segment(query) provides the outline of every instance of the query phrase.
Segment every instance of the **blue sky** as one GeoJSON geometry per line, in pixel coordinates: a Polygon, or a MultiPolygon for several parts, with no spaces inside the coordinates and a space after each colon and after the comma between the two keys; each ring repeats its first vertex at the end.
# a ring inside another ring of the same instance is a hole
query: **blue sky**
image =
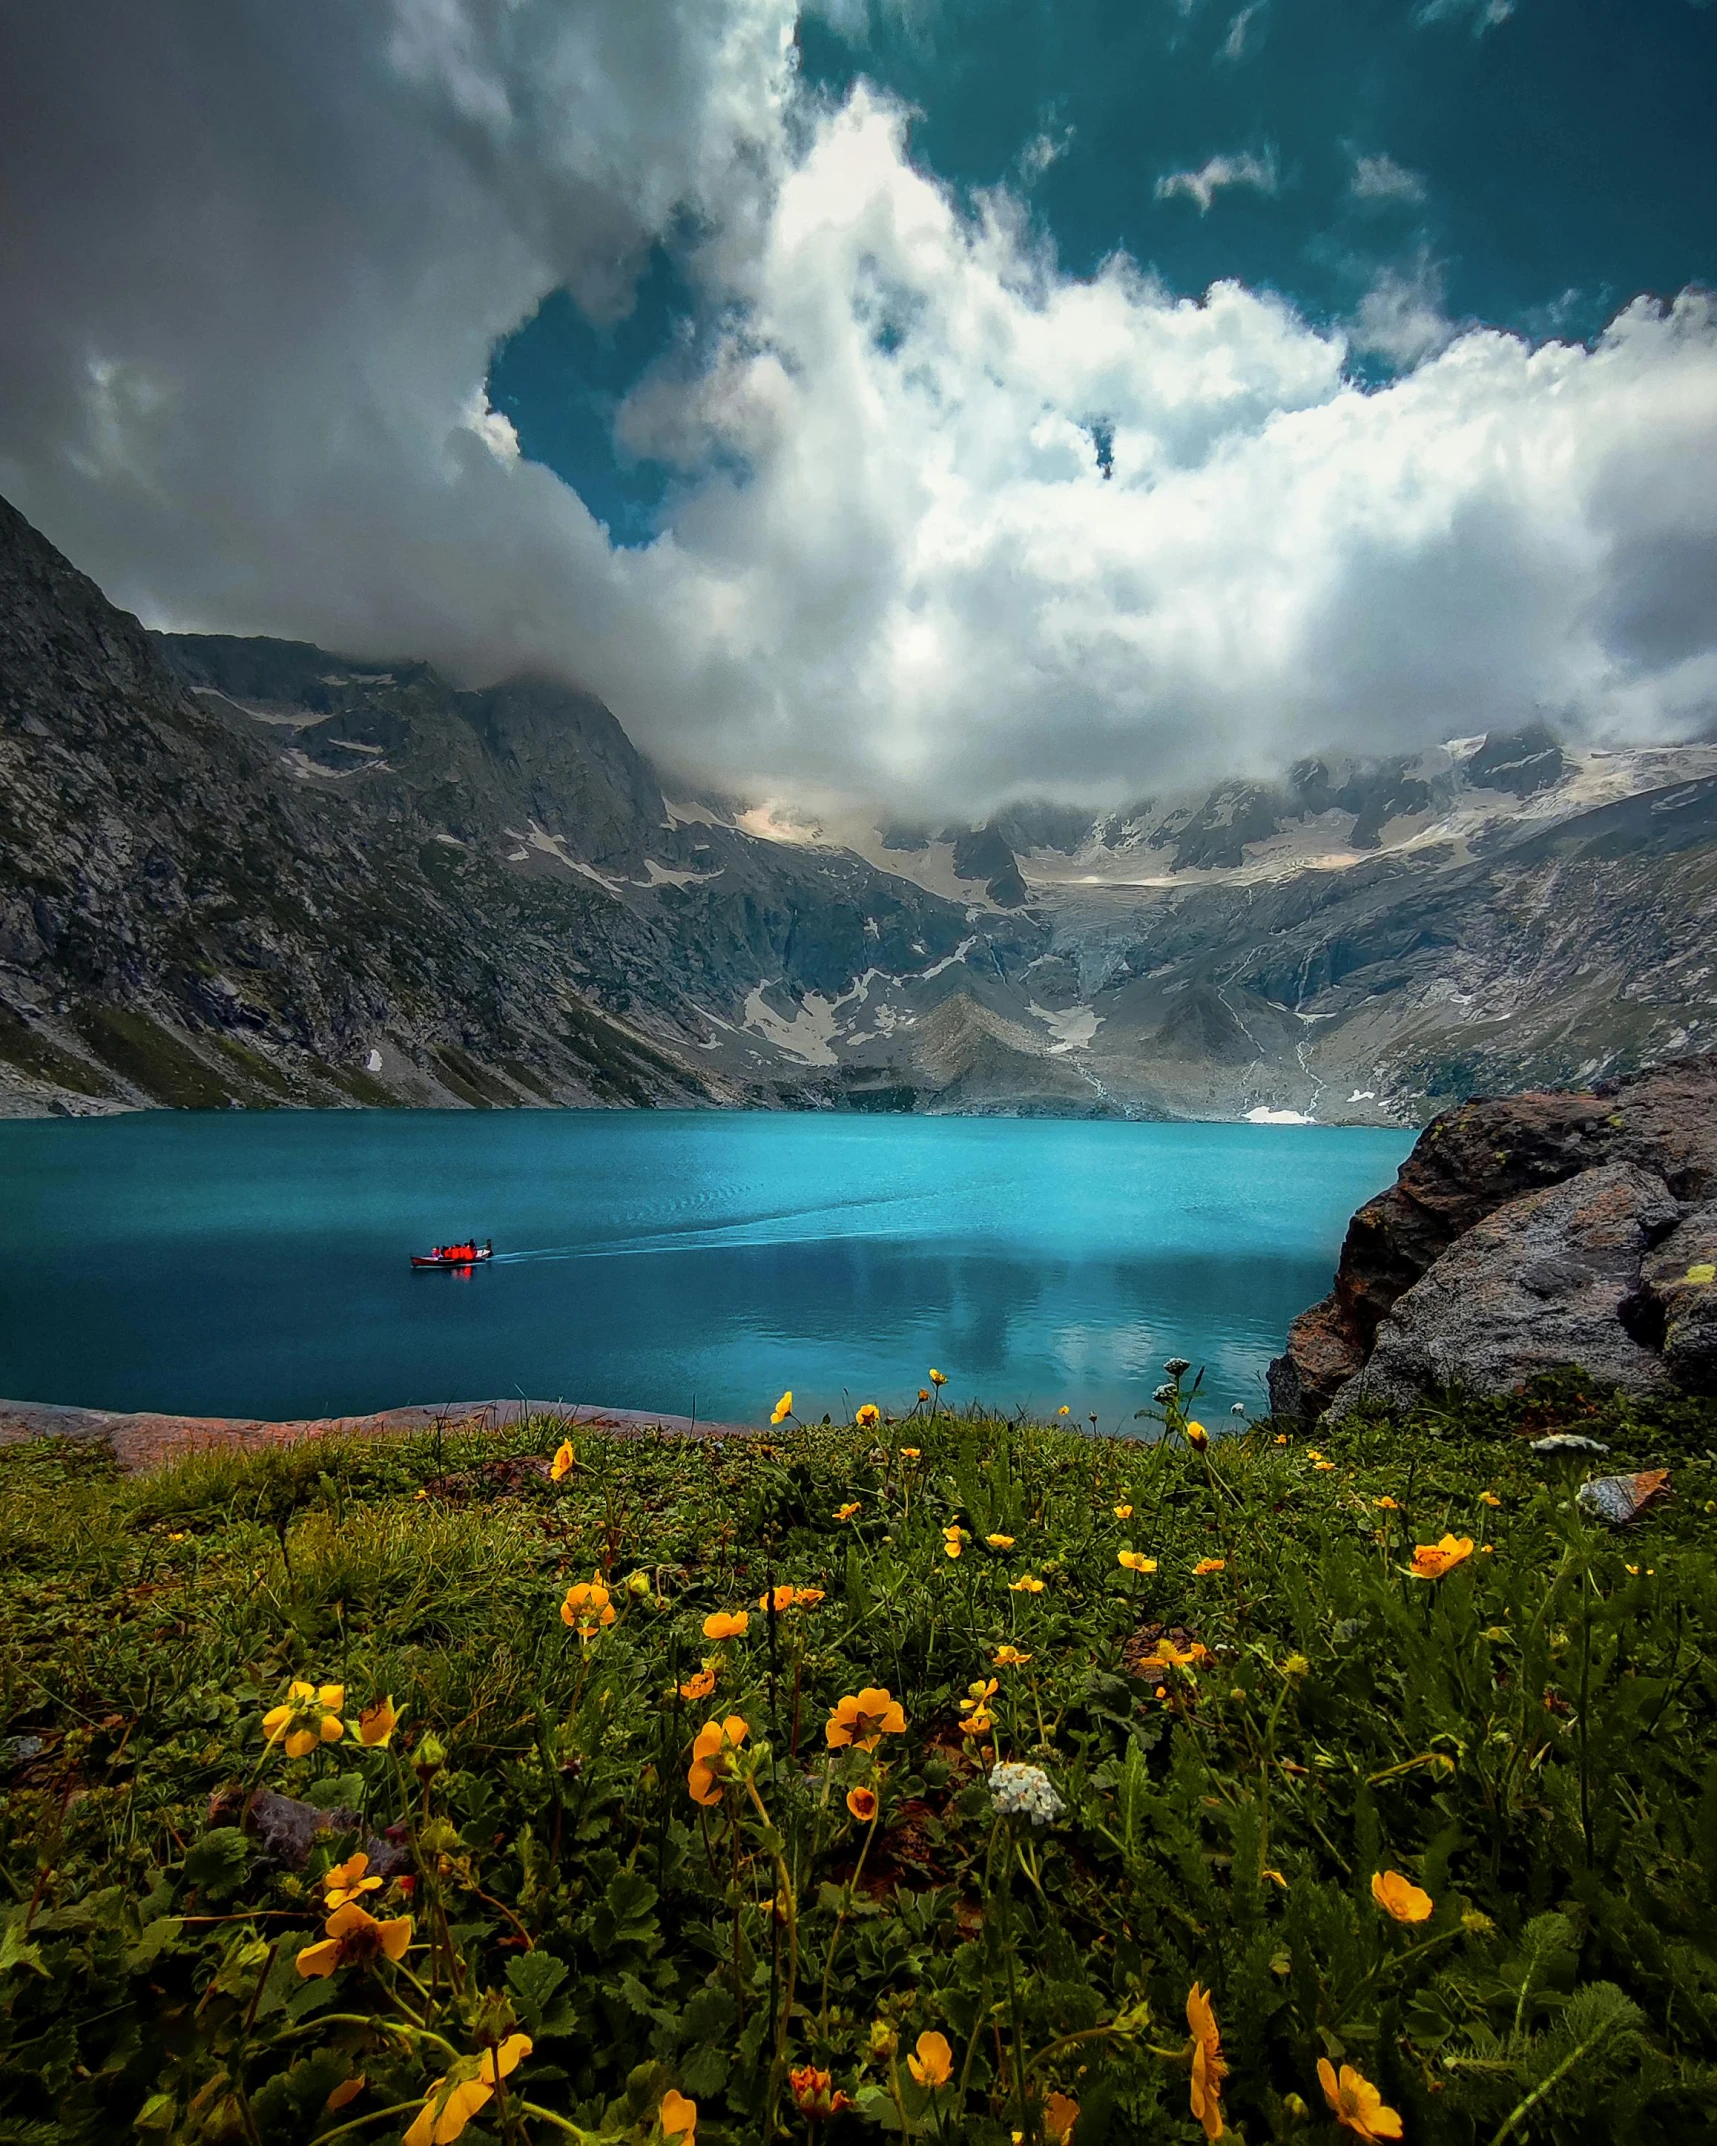
{"type": "MultiPolygon", "coordinates": [[[[829,0],[797,25],[801,81],[835,105],[866,79],[911,108],[910,157],[967,203],[983,189],[1010,188],[1069,275],[1088,276],[1119,250],[1184,296],[1224,278],[1283,294],[1310,323],[1347,326],[1350,378],[1387,381],[1419,355],[1414,332],[1389,326],[1419,308],[1540,338],[1593,338],[1629,298],[1717,282],[1717,7],[1676,0],[1346,0],[953,0],[829,0]],[[1367,292],[1384,348],[1362,348],[1367,292]]],[[[661,526],[670,473],[614,442],[615,411],[652,367],[685,368],[699,349],[700,295],[683,268],[694,234],[683,231],[651,248],[629,313],[597,326],[561,291],[498,346],[489,375],[490,403],[512,421],[524,451],[570,482],[621,544],[645,542],[661,526]]]]}

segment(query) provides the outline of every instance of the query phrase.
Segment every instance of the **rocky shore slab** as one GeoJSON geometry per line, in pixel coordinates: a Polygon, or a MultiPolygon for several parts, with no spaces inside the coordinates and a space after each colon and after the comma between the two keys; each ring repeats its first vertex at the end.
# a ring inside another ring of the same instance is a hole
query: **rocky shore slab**
{"type": "Polygon", "coordinates": [[[0,1446],[46,1437],[105,1442],[127,1472],[137,1472],[200,1450],[255,1450],[327,1436],[368,1437],[442,1429],[463,1432],[503,1429],[529,1416],[547,1416],[579,1431],[635,1436],[658,1431],[680,1437],[741,1437],[753,1435],[752,1426],[661,1413],[514,1397],[505,1399],[410,1405],[366,1414],[286,1421],[198,1417],[153,1412],[125,1413],[49,1403],[0,1400],[0,1446]]]}

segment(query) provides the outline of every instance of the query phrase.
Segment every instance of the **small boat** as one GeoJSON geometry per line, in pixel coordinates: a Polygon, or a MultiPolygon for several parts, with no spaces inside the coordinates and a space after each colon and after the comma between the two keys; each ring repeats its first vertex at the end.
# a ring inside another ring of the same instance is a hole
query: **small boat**
{"type": "Polygon", "coordinates": [[[479,1245],[472,1239],[455,1244],[434,1247],[428,1255],[411,1255],[411,1267],[417,1270],[438,1270],[469,1271],[473,1265],[490,1261],[493,1256],[492,1240],[479,1245]]]}

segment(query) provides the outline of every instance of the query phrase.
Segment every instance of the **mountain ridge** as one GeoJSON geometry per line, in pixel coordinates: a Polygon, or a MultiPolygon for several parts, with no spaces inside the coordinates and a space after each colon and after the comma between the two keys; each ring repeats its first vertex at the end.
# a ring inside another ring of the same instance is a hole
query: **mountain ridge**
{"type": "Polygon", "coordinates": [[[1021,802],[968,827],[821,823],[717,800],[677,801],[607,708],[588,693],[538,678],[465,689],[416,659],[356,662],[303,642],[146,632],[0,500],[0,1112],[80,1111],[167,1104],[784,1107],[1319,1119],[1409,1125],[1478,1090],[1587,1081],[1717,1042],[1717,748],[1567,748],[1539,725],[1385,761],[1304,760],[1278,785],[1224,781],[1194,801],[1144,800],[1116,814],[1021,802]]]}

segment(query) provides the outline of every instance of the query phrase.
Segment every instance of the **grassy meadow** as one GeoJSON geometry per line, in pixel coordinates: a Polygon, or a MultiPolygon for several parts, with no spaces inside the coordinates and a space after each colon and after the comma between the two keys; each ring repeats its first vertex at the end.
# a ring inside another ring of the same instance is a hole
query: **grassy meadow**
{"type": "Polygon", "coordinates": [[[1717,1406],[1627,1407],[1565,1383],[1533,1398],[1308,1436],[1259,1423],[1206,1443],[1176,1384],[1138,1445],[950,1412],[933,1398],[846,1426],[794,1421],[747,1442],[606,1438],[557,1425],[198,1458],[128,1481],[99,1449],[41,1442],[0,1452],[0,2146],[72,2142],[529,2141],[1074,2141],[1680,2142],[1710,2136],[1717,2110],[1717,1406]],[[1671,1466],[1671,1493],[1624,1529],[1587,1516],[1573,1493],[1594,1470],[1671,1466]],[[1533,1450],[1546,1431],[1600,1439],[1610,1456],[1533,1450]]]}

